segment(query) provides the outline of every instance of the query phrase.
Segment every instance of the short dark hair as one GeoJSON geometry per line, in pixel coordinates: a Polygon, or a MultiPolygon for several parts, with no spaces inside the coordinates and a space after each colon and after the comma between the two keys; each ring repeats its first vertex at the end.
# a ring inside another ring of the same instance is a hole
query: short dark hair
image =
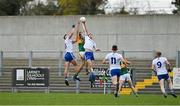
{"type": "Polygon", "coordinates": [[[66,39],[67,34],[66,33],[63,37],[63,39],[66,39]]]}
{"type": "Polygon", "coordinates": [[[118,49],[117,45],[113,45],[112,48],[113,51],[117,51],[118,49]]]}
{"type": "Polygon", "coordinates": [[[157,50],[156,55],[160,57],[162,54],[159,50],[158,52],[157,50]]]}

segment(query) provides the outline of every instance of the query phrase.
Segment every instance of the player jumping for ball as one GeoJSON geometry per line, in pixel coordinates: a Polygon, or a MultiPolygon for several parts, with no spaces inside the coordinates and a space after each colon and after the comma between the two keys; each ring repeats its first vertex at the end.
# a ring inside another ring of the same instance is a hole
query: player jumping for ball
{"type": "Polygon", "coordinates": [[[70,63],[74,65],[75,67],[75,71],[79,71],[77,69],[77,63],[75,59],[75,56],[73,54],[73,44],[77,41],[73,40],[72,41],[72,37],[74,33],[75,29],[75,25],[73,25],[71,30],[66,34],[64,35],[65,47],[65,53],[64,58],[65,60],[64,69],[65,67],[64,71],[65,83],[68,87],[69,85],[68,78],[69,72],[68,71],[70,64],[70,63]]]}
{"type": "Polygon", "coordinates": [[[171,71],[171,66],[169,62],[166,57],[161,57],[161,52],[156,52],[156,54],[155,58],[152,62],[152,68],[156,73],[159,81],[160,87],[164,97],[167,98],[167,94],[164,87],[164,81],[166,80],[168,83],[170,90],[170,94],[174,97],[176,98],[177,97],[175,93],[174,92],[172,83],[171,79],[168,74],[168,71],[171,71]],[[167,70],[166,68],[167,66],[167,70]]]}
{"type": "Polygon", "coordinates": [[[82,69],[85,64],[86,66],[86,72],[88,72],[87,66],[84,55],[85,54],[85,50],[84,46],[85,40],[84,36],[82,36],[82,32],[79,31],[80,23],[81,22],[78,22],[77,31],[76,41],[78,45],[79,55],[82,62],[78,68],[78,72],[73,76],[73,79],[79,80],[80,82],[80,77],[79,79],[78,75],[82,69]]]}
{"type": "Polygon", "coordinates": [[[84,20],[82,23],[83,28],[85,35],[84,33],[85,37],[85,41],[84,45],[85,51],[85,60],[87,61],[88,69],[89,73],[90,71],[89,76],[89,80],[92,84],[95,80],[95,78],[93,70],[93,64],[94,56],[93,51],[96,50],[94,51],[99,51],[101,50],[97,48],[96,45],[95,41],[93,39],[93,35],[90,33],[88,33],[87,26],[86,27],[86,23],[84,20]]]}
{"type": "Polygon", "coordinates": [[[113,45],[112,48],[112,53],[107,54],[104,60],[103,59],[103,64],[109,63],[111,74],[112,83],[115,87],[116,85],[116,88],[114,94],[115,97],[118,97],[119,86],[120,82],[119,80],[121,72],[121,68],[119,64],[120,64],[120,61],[124,62],[125,64],[126,62],[121,54],[117,53],[118,48],[117,45],[113,45]]]}

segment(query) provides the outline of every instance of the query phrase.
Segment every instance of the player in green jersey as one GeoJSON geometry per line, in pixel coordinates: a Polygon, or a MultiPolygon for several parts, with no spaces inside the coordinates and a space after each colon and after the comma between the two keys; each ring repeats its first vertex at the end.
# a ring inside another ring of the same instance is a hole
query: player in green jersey
{"type": "Polygon", "coordinates": [[[85,64],[86,66],[86,72],[88,73],[87,65],[85,60],[84,57],[85,52],[85,48],[83,47],[85,42],[85,38],[82,36],[82,32],[79,31],[80,23],[79,21],[78,23],[78,24],[77,28],[78,26],[77,31],[76,35],[77,33],[76,40],[76,41],[78,45],[79,56],[80,56],[82,62],[81,63],[78,69],[78,71],[73,77],[73,79],[79,80],[80,82],[80,77],[79,79],[78,75],[82,69],[85,64]]]}
{"type": "Polygon", "coordinates": [[[136,97],[138,97],[137,92],[134,86],[133,85],[130,75],[129,70],[128,72],[129,68],[128,70],[128,64],[127,63],[131,64],[130,63],[127,59],[124,60],[128,62],[125,63],[121,62],[121,70],[120,83],[119,87],[120,89],[125,82],[126,81],[127,81],[129,85],[136,97]]]}

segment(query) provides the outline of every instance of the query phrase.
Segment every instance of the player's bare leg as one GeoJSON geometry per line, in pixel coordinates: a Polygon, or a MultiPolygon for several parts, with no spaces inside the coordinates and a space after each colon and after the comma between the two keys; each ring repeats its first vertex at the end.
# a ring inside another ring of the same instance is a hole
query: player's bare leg
{"type": "Polygon", "coordinates": [[[84,66],[85,66],[86,73],[88,76],[89,72],[88,69],[88,65],[86,61],[84,60],[82,60],[82,62],[79,67],[78,69],[80,73],[84,66]]]}
{"type": "MultiPolygon", "coordinates": [[[[81,63],[77,70],[78,70],[79,74],[85,65],[85,69],[87,73],[88,73],[88,65],[86,61],[83,56],[79,54],[79,55],[81,59],[81,63]]],[[[88,75],[88,74],[87,74],[87,75],[88,75]]]]}
{"type": "Polygon", "coordinates": [[[121,80],[119,80],[119,90],[123,89],[122,88],[122,84],[123,85],[125,81],[121,80]]]}
{"type": "Polygon", "coordinates": [[[82,60],[80,67],[79,65],[79,69],[77,70],[81,71],[85,65],[86,74],[88,75],[89,73],[88,68],[88,64],[84,58],[84,56],[83,58],[80,54],[81,62],[82,60]]]}
{"type": "Polygon", "coordinates": [[[81,64],[77,67],[77,70],[73,77],[74,80],[79,80],[80,82],[80,79],[78,75],[81,71],[82,70],[84,65],[85,65],[86,62],[84,58],[84,54],[83,56],[80,52],[79,55],[81,60],[81,64]]]}
{"type": "Polygon", "coordinates": [[[133,84],[131,80],[128,80],[128,83],[132,90],[135,96],[138,97],[137,91],[133,85],[133,84]]]}
{"type": "Polygon", "coordinates": [[[167,98],[167,96],[164,86],[164,79],[162,79],[159,81],[161,92],[162,92],[164,97],[167,98]]]}
{"type": "Polygon", "coordinates": [[[119,83],[119,78],[117,76],[113,76],[112,79],[112,83],[115,87],[114,96],[117,97],[118,97],[119,88],[119,84],[118,81],[119,83]]]}
{"type": "Polygon", "coordinates": [[[80,72],[83,68],[84,64],[85,66],[85,61],[82,61],[82,62],[78,68],[78,72],[80,72]]]}
{"type": "Polygon", "coordinates": [[[88,65],[86,61],[85,60],[85,65],[86,75],[90,74],[89,73],[88,69],[88,65]]]}
{"type": "Polygon", "coordinates": [[[115,87],[114,96],[117,97],[118,97],[119,85],[118,81],[119,83],[119,78],[117,76],[113,76],[112,79],[112,83],[115,87]]]}
{"type": "Polygon", "coordinates": [[[76,61],[74,59],[73,61],[72,59],[71,64],[73,64],[75,72],[76,72],[74,76],[73,77],[74,80],[78,80],[81,81],[78,75],[79,74],[81,70],[80,71],[76,61]]]}
{"type": "Polygon", "coordinates": [[[69,85],[68,78],[69,72],[68,71],[70,63],[69,62],[65,62],[64,69],[65,67],[64,71],[65,83],[68,87],[69,85]]]}
{"type": "Polygon", "coordinates": [[[177,97],[173,89],[173,85],[170,77],[167,81],[169,86],[170,92],[170,93],[173,97],[177,98],[177,97]]]}
{"type": "Polygon", "coordinates": [[[93,64],[91,60],[87,60],[88,68],[89,76],[89,80],[91,83],[91,88],[93,83],[94,83],[95,79],[95,74],[93,70],[93,64]]]}
{"type": "Polygon", "coordinates": [[[89,72],[93,72],[93,64],[91,60],[87,60],[88,68],[89,72]]]}
{"type": "Polygon", "coordinates": [[[76,61],[74,60],[72,60],[71,63],[72,65],[73,63],[74,69],[76,72],[80,72],[76,69],[78,69],[78,66],[76,61]]]}

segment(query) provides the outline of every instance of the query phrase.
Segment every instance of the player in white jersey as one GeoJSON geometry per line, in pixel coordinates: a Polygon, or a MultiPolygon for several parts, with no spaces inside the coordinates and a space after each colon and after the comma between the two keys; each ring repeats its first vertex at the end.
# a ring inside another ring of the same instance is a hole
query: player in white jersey
{"type": "Polygon", "coordinates": [[[161,52],[156,52],[156,54],[155,58],[152,62],[152,69],[156,72],[159,82],[161,90],[165,98],[167,97],[167,94],[164,87],[164,81],[166,80],[168,82],[169,88],[171,92],[170,92],[172,96],[176,98],[177,97],[174,92],[173,89],[173,87],[171,79],[168,74],[168,71],[171,71],[171,66],[169,62],[166,57],[161,57],[161,52]],[[166,68],[167,66],[167,70],[166,68]]]}
{"type": "Polygon", "coordinates": [[[85,41],[84,45],[85,51],[85,56],[84,54],[85,58],[86,62],[87,60],[88,70],[90,72],[89,76],[89,80],[92,84],[95,80],[95,76],[93,70],[93,65],[92,61],[94,60],[94,56],[93,52],[95,51],[99,51],[101,50],[97,48],[96,45],[95,41],[93,39],[93,35],[90,33],[88,33],[87,26],[86,27],[86,22],[82,22],[83,29],[84,31],[85,41]]]}
{"type": "Polygon", "coordinates": [[[107,54],[104,60],[103,59],[103,64],[109,63],[111,74],[112,84],[116,86],[116,89],[114,94],[116,98],[117,97],[118,97],[119,86],[120,82],[119,80],[121,72],[121,68],[119,64],[120,64],[120,61],[125,62],[123,57],[122,55],[117,53],[118,48],[116,47],[118,46],[114,45],[112,47],[112,53],[107,54]]]}
{"type": "Polygon", "coordinates": [[[75,71],[79,71],[77,69],[77,63],[75,59],[75,56],[73,54],[73,44],[77,41],[73,40],[72,41],[72,37],[75,30],[75,26],[74,24],[72,30],[68,32],[68,33],[64,35],[65,47],[65,52],[66,52],[64,56],[65,62],[64,66],[65,70],[64,68],[65,83],[68,87],[69,86],[68,77],[68,73],[69,75],[68,69],[70,65],[70,63],[74,65],[75,67],[75,71]]]}

